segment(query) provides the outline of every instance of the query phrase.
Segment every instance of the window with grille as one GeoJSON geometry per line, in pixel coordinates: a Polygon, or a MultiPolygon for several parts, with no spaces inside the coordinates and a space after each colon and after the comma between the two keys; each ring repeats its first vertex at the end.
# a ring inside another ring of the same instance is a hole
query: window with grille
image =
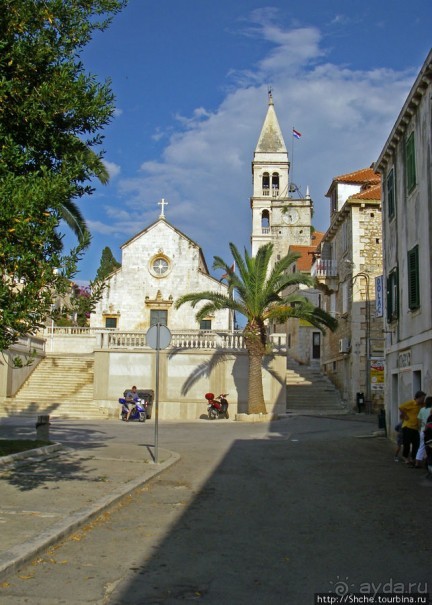
{"type": "Polygon", "coordinates": [[[387,279],[387,321],[390,322],[398,318],[399,299],[398,284],[398,271],[396,267],[388,276],[387,279]]]}
{"type": "Polygon", "coordinates": [[[408,251],[408,305],[411,311],[420,307],[420,299],[419,276],[419,259],[418,244],[415,247],[408,251]]]}
{"type": "Polygon", "coordinates": [[[416,176],[415,153],[415,147],[414,132],[412,132],[408,138],[406,144],[406,176],[407,190],[409,194],[415,187],[416,185],[416,176]]]}

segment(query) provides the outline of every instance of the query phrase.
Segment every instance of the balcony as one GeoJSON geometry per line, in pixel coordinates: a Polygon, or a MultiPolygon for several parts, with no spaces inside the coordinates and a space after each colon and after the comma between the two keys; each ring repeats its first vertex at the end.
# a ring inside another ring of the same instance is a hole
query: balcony
{"type": "Polygon", "coordinates": [[[272,189],[268,188],[263,188],[262,192],[262,196],[265,197],[271,197],[275,198],[279,197],[279,188],[275,187],[272,187],[272,189]],[[271,194],[270,195],[270,190],[271,192],[271,194]]]}
{"type": "Polygon", "coordinates": [[[313,265],[311,269],[311,275],[318,277],[337,277],[338,273],[337,261],[333,260],[317,259],[313,265]]]}

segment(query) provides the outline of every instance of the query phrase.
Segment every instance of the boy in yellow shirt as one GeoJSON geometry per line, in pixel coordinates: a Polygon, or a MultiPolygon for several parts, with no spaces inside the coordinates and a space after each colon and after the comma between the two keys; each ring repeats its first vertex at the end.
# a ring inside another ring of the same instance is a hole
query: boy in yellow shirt
{"type": "Polygon", "coordinates": [[[403,437],[403,450],[402,455],[407,465],[414,466],[414,462],[420,442],[418,414],[423,404],[426,394],[422,391],[417,391],[413,399],[405,402],[399,406],[399,409],[403,415],[402,431],[403,437]]]}

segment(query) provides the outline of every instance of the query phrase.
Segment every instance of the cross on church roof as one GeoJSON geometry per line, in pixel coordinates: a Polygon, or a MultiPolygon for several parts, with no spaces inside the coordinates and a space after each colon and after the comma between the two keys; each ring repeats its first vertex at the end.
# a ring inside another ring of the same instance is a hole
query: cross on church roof
{"type": "Polygon", "coordinates": [[[159,218],[165,218],[164,208],[166,204],[167,206],[168,204],[168,203],[163,197],[158,203],[161,207],[161,212],[159,218]]]}

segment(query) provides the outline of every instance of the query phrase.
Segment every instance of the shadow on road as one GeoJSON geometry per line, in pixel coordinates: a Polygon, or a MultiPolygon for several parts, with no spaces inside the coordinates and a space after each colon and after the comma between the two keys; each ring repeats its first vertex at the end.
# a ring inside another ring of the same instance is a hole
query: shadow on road
{"type": "MultiPolygon", "coordinates": [[[[22,491],[28,491],[58,482],[67,480],[76,481],[89,481],[93,469],[91,465],[92,455],[82,456],[78,458],[61,451],[47,459],[42,456],[36,461],[16,460],[13,464],[1,470],[0,479],[0,491],[2,482],[6,482],[22,491]]],[[[87,450],[94,450],[105,448],[107,442],[110,438],[105,432],[94,429],[81,427],[70,423],[60,424],[53,422],[50,432],[50,440],[54,442],[67,443],[68,448],[80,450],[83,446],[87,450]]],[[[27,423],[20,426],[9,426],[4,422],[0,422],[0,437],[6,437],[10,439],[35,439],[35,425],[27,423]]]]}
{"type": "MultiPolygon", "coordinates": [[[[424,583],[430,576],[430,540],[424,529],[430,510],[431,491],[423,489],[413,471],[394,465],[391,445],[386,439],[356,439],[366,429],[363,425],[322,418],[305,418],[273,423],[266,438],[247,438],[235,442],[185,511],[170,527],[169,532],[148,558],[144,558],[131,569],[131,575],[111,597],[110,605],[176,604],[187,600],[215,604],[278,604],[303,605],[314,602],[314,593],[332,593],[341,578],[354,593],[367,584],[389,581],[424,583]]],[[[172,496],[172,507],[180,505],[178,492],[174,492],[177,471],[177,466],[160,477],[142,501],[144,519],[161,504],[162,489],[164,506],[172,496]]]]}

